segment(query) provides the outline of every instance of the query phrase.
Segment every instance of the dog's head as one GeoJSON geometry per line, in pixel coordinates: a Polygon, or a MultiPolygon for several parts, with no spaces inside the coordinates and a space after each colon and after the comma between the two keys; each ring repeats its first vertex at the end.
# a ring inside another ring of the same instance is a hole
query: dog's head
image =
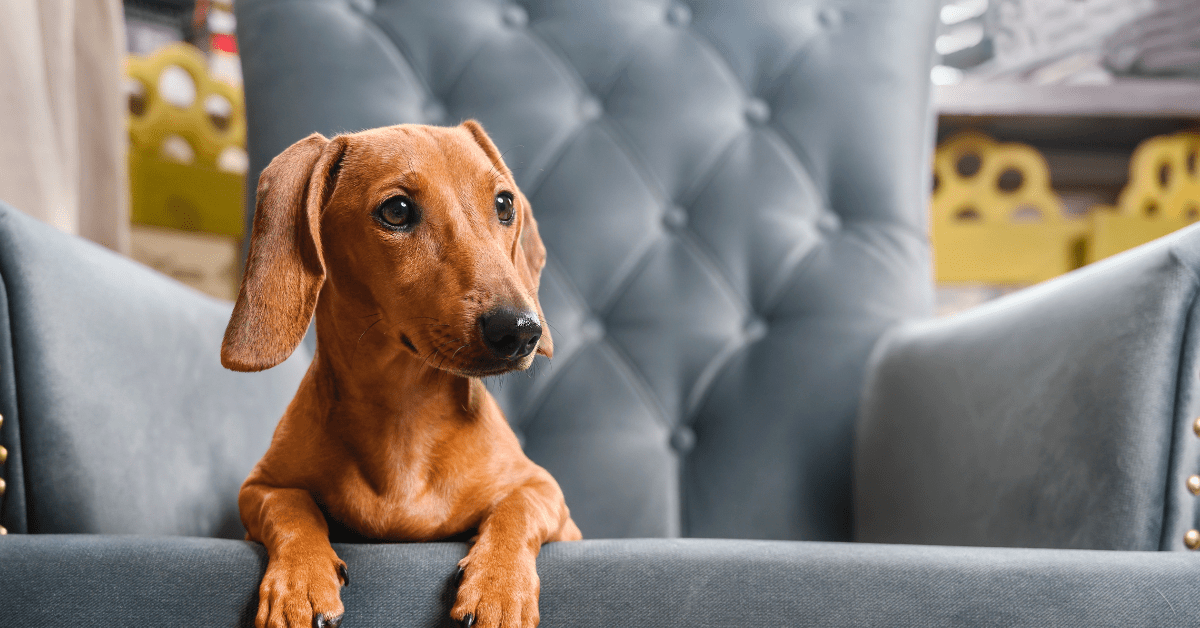
{"type": "Polygon", "coordinates": [[[233,370],[256,371],[276,366],[290,355],[302,339],[321,297],[323,311],[339,319],[338,327],[370,329],[434,367],[465,376],[481,376],[528,368],[536,352],[550,357],[554,350],[536,294],[546,255],[529,205],[497,150],[478,122],[468,121],[457,127],[393,126],[327,139],[316,133],[296,143],[275,158],[260,176],[253,230],[243,281],[222,345],[222,364],[233,370]]]}

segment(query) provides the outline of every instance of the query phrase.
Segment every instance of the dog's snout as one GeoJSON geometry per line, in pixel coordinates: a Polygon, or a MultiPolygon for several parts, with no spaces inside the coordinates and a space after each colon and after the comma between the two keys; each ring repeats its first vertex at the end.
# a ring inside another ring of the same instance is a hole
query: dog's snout
{"type": "Polygon", "coordinates": [[[531,312],[523,312],[511,307],[499,307],[482,316],[479,321],[485,343],[498,356],[510,360],[516,360],[526,357],[535,350],[541,337],[542,331],[538,316],[531,312]]]}

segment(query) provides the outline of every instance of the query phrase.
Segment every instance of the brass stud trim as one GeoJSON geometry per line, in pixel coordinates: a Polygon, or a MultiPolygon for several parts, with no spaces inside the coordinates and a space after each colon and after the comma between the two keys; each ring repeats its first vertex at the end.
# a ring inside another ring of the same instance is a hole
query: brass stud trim
{"type": "Polygon", "coordinates": [[[1189,491],[1195,495],[1200,495],[1200,475],[1192,475],[1187,479],[1186,484],[1189,491]]]}
{"type": "Polygon", "coordinates": [[[1197,417],[1193,423],[1193,430],[1196,435],[1200,437],[1200,417],[1197,417]]]}
{"type": "Polygon", "coordinates": [[[6,483],[3,478],[0,478],[0,494],[3,494],[6,488],[6,483]]]}
{"type": "Polygon", "coordinates": [[[1200,547],[1200,531],[1193,529],[1185,533],[1184,538],[1184,543],[1187,548],[1191,550],[1195,550],[1200,547]]]}
{"type": "Polygon", "coordinates": [[[7,453],[8,453],[6,448],[0,445],[0,464],[4,464],[7,459],[7,453]]]}
{"type": "Polygon", "coordinates": [[[7,529],[2,526],[0,526],[0,536],[3,536],[8,534],[7,529]]]}

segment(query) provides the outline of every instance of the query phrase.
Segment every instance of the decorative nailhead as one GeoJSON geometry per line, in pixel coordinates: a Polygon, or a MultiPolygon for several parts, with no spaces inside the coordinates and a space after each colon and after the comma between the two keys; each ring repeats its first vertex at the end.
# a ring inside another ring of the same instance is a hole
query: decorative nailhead
{"type": "Polygon", "coordinates": [[[8,534],[7,529],[2,526],[0,526],[0,536],[3,536],[8,534]]]}
{"type": "Polygon", "coordinates": [[[1196,435],[1200,437],[1200,416],[1193,422],[1193,430],[1196,435]]]}
{"type": "Polygon", "coordinates": [[[0,478],[0,494],[4,493],[6,489],[6,483],[3,478],[0,478]]]}
{"type": "Polygon", "coordinates": [[[4,464],[7,459],[7,453],[8,453],[6,448],[0,445],[0,464],[4,464]]]}
{"type": "Polygon", "coordinates": [[[1200,475],[1192,475],[1186,480],[1186,485],[1190,492],[1196,495],[1200,495],[1200,475]]]}
{"type": "Polygon", "coordinates": [[[1200,547],[1200,531],[1193,529],[1184,534],[1184,543],[1187,548],[1191,550],[1195,550],[1200,547]]]}

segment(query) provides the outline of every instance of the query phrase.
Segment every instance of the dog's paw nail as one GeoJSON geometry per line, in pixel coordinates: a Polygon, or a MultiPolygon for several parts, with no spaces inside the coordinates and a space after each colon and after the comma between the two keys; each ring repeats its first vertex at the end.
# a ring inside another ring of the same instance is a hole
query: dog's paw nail
{"type": "Polygon", "coordinates": [[[313,619],[313,624],[314,628],[338,628],[342,622],[343,615],[335,616],[337,617],[326,618],[323,613],[318,613],[313,619]]]}
{"type": "Polygon", "coordinates": [[[348,586],[350,583],[350,581],[347,568],[345,564],[340,564],[338,568],[338,572],[343,582],[343,586],[348,586]]]}
{"type": "Polygon", "coordinates": [[[463,628],[471,628],[475,622],[475,618],[473,614],[468,614],[463,617],[460,624],[463,628]]]}

